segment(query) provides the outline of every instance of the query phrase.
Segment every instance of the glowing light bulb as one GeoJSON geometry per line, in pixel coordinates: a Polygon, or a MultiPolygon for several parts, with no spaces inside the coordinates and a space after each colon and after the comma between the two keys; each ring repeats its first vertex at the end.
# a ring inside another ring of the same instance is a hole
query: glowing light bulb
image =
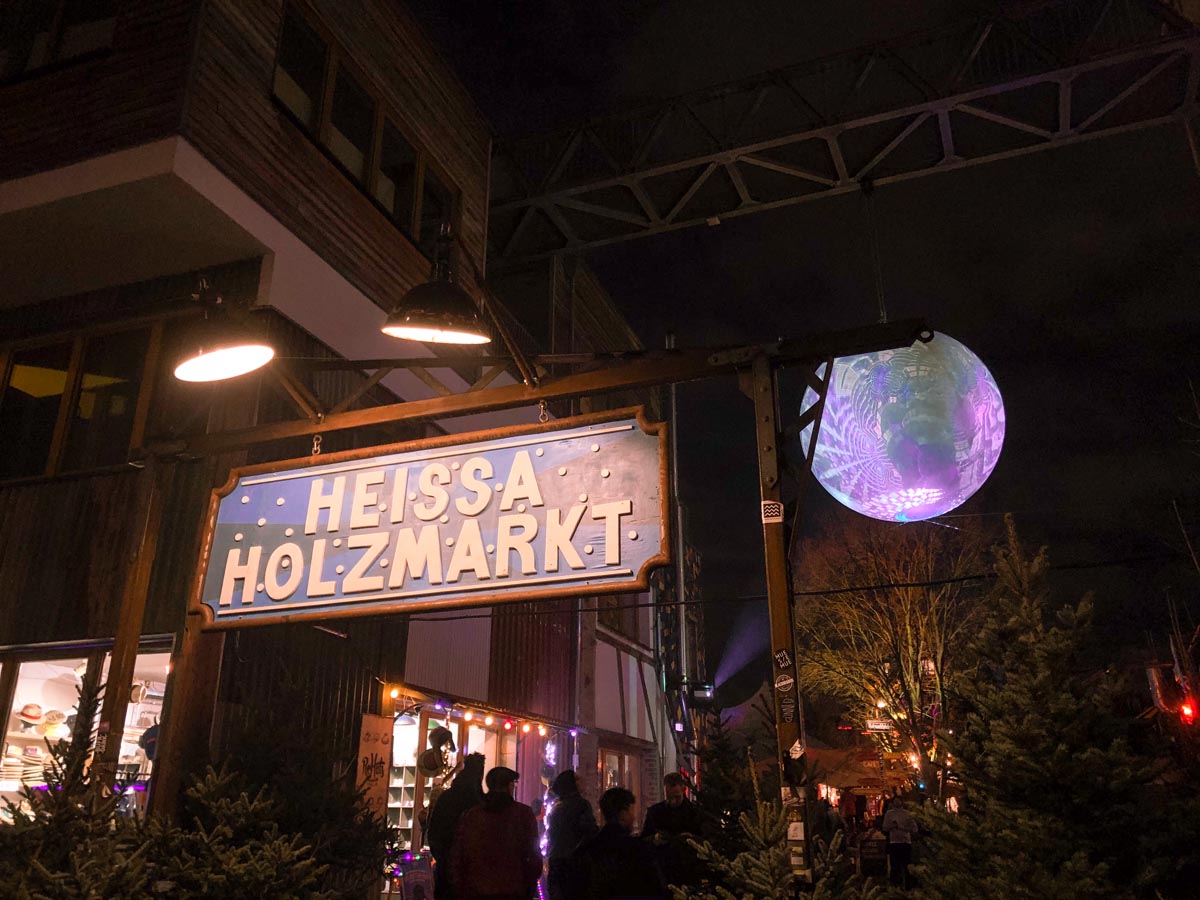
{"type": "Polygon", "coordinates": [[[506,720],[503,724],[503,728],[507,731],[511,731],[514,727],[514,723],[510,720],[506,720]]]}
{"type": "Polygon", "coordinates": [[[544,737],[547,733],[547,728],[543,725],[539,724],[537,729],[538,735],[544,737]]]}
{"type": "Polygon", "coordinates": [[[522,729],[522,733],[529,733],[531,730],[531,726],[528,722],[523,724],[522,729]]]}
{"type": "Polygon", "coordinates": [[[464,720],[469,722],[473,720],[474,717],[473,712],[468,710],[464,714],[464,720]]]}
{"type": "Polygon", "coordinates": [[[396,699],[400,696],[400,692],[398,688],[393,688],[389,695],[391,699],[396,699]]]}
{"type": "Polygon", "coordinates": [[[487,715],[484,720],[484,724],[487,726],[490,726],[494,724],[494,717],[491,715],[487,715]]]}

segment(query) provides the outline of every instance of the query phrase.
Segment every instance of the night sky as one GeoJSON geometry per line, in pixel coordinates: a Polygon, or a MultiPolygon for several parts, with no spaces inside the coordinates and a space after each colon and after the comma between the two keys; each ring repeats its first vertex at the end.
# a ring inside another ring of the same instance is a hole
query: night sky
{"type": "MultiPolygon", "coordinates": [[[[1113,658],[1131,659],[1146,652],[1147,633],[1163,628],[1168,587],[1194,620],[1200,616],[1200,577],[1177,557],[1184,547],[1170,502],[1177,498],[1194,539],[1200,535],[1200,435],[1188,379],[1200,390],[1200,183],[1181,127],[1167,126],[881,187],[873,201],[888,316],[920,316],[973,349],[991,370],[1005,398],[1008,432],[1002,457],[985,489],[941,522],[961,526],[971,516],[993,526],[1012,511],[1028,542],[1049,544],[1052,562],[1069,565],[1153,557],[1153,561],[1086,569],[1058,577],[1063,602],[1087,586],[1097,590],[1097,627],[1114,638],[1113,658]]],[[[519,134],[612,112],[623,103],[661,98],[945,22],[955,3],[862,2],[838,4],[780,2],[444,3],[424,0],[410,4],[501,135],[519,134]]],[[[682,346],[728,345],[872,323],[878,316],[863,198],[847,195],[596,249],[585,257],[648,346],[660,346],[670,330],[682,346]]],[[[751,408],[728,377],[680,387],[682,494],[689,511],[691,538],[704,555],[703,596],[736,604],[712,612],[737,617],[731,642],[766,646],[763,601],[742,599],[764,592],[751,408]]],[[[807,492],[806,527],[833,527],[851,516],[815,487],[807,492]]],[[[743,700],[769,670],[764,654],[724,687],[721,699],[728,706],[743,700]]],[[[710,633],[710,675],[716,672],[730,630],[710,633]]]]}

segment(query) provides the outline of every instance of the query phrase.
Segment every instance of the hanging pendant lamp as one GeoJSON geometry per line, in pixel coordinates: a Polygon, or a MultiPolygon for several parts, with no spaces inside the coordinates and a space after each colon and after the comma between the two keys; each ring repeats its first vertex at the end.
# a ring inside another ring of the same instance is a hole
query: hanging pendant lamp
{"type": "Polygon", "coordinates": [[[182,356],[174,370],[175,377],[181,381],[198,383],[225,380],[249,373],[266,365],[275,356],[275,349],[246,327],[219,313],[210,313],[197,329],[195,337],[189,340],[182,356]]]}
{"type": "Polygon", "coordinates": [[[407,291],[390,313],[380,331],[393,337],[424,342],[467,345],[489,343],[491,337],[479,316],[477,304],[463,288],[452,281],[449,269],[449,246],[451,240],[448,227],[444,226],[435,247],[430,280],[407,291]]]}

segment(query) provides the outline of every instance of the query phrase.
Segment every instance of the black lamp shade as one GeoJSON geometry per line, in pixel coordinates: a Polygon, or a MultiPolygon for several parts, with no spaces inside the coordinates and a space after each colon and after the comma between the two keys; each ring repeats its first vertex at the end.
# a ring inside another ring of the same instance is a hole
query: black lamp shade
{"type": "Polygon", "coordinates": [[[475,302],[460,286],[448,280],[437,278],[416,286],[407,292],[389,315],[381,330],[390,336],[430,343],[473,344],[489,343],[491,339],[479,317],[475,302]]]}

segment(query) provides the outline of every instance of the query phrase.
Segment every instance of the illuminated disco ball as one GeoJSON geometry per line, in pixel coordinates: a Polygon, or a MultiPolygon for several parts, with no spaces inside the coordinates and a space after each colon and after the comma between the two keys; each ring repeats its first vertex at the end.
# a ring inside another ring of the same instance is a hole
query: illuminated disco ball
{"type": "MultiPolygon", "coordinates": [[[[890,521],[917,521],[945,514],[973,495],[989,477],[1001,453],[1005,429],[1005,415],[1000,392],[992,376],[978,357],[960,342],[937,332],[931,342],[835,360],[811,470],[824,488],[843,505],[872,518],[890,521]]],[[[805,410],[818,399],[811,387],[804,397],[805,410]]],[[[811,437],[811,425],[800,435],[806,454],[811,437]]]]}

